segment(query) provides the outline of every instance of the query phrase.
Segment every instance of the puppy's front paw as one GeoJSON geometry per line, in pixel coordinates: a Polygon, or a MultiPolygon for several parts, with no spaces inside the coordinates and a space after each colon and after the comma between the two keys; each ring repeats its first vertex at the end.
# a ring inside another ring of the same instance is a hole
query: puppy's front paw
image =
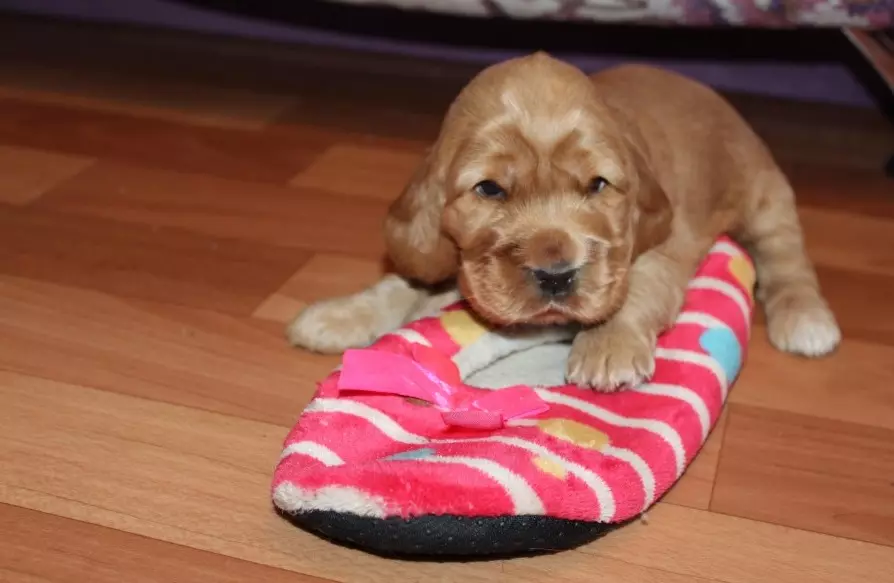
{"type": "Polygon", "coordinates": [[[353,297],[328,300],[310,305],[289,324],[286,330],[286,335],[292,345],[325,354],[339,354],[350,348],[358,348],[366,346],[373,342],[377,337],[379,315],[376,310],[376,306],[369,302],[359,301],[353,297]]]}
{"type": "Polygon", "coordinates": [[[656,338],[626,325],[611,321],[601,326],[580,332],[573,342],[567,369],[567,380],[584,388],[590,388],[603,392],[612,392],[625,387],[635,387],[652,376],[655,366],[655,348],[656,338]]]}

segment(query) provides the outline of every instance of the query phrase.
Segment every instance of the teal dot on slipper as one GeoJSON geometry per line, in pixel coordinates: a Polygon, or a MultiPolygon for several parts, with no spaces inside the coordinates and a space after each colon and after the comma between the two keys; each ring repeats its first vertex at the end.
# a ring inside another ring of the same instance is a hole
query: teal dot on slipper
{"type": "Polygon", "coordinates": [[[435,455],[435,451],[430,448],[422,448],[419,449],[402,452],[383,458],[386,460],[394,461],[405,460],[413,460],[427,458],[435,455]]]}
{"type": "Polygon", "coordinates": [[[739,372],[742,362],[741,348],[738,340],[733,332],[726,328],[715,328],[704,331],[700,338],[700,345],[707,353],[721,365],[725,372],[728,384],[733,382],[739,372]]]}

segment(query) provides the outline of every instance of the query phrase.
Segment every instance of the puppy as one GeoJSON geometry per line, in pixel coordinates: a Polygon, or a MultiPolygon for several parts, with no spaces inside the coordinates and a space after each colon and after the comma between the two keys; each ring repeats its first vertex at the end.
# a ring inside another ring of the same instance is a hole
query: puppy
{"type": "Polygon", "coordinates": [[[322,352],[336,352],[370,343],[377,337],[456,298],[455,293],[434,294],[428,286],[450,281],[484,319],[497,324],[579,325],[567,365],[568,382],[604,391],[641,384],[653,374],[656,338],[676,321],[689,280],[718,236],[727,233],[747,248],[756,262],[758,293],[766,314],[770,341],[780,350],[816,358],[833,351],[841,340],[838,325],[821,293],[812,263],[806,255],[792,188],[764,144],[727,102],[707,87],[672,73],[644,66],[621,66],[591,76],[546,54],[538,53],[487,67],[463,89],[447,111],[440,134],[403,192],[391,206],[384,227],[388,255],[397,272],[357,295],[324,301],[308,308],[289,325],[288,336],[294,344],[322,352]]]}

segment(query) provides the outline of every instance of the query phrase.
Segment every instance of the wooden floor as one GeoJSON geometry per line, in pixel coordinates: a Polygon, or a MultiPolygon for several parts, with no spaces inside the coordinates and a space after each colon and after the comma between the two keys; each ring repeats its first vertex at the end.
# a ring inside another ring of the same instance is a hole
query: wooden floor
{"type": "Polygon", "coordinates": [[[358,289],[380,274],[379,220],[436,130],[440,113],[471,71],[461,66],[164,34],[0,21],[0,582],[60,582],[510,582],[799,583],[894,582],[894,185],[879,170],[894,147],[892,128],[875,112],[733,97],[781,159],[798,189],[809,246],[846,338],[835,357],[810,363],[771,350],[758,317],[748,361],[719,425],[690,471],[648,517],[580,550],[534,559],[447,565],[390,561],[333,546],[297,530],[274,515],[269,498],[271,473],[286,432],[335,360],[287,348],[282,324],[308,301],[358,289]]]}

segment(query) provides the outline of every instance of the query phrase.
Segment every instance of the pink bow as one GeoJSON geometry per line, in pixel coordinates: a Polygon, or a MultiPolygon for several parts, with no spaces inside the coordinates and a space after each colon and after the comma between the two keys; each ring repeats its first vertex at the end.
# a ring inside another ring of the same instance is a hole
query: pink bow
{"type": "Polygon", "coordinates": [[[464,384],[454,362],[433,348],[414,343],[404,347],[403,353],[371,349],[348,350],[343,356],[342,367],[337,386],[339,392],[356,391],[388,394],[414,398],[428,402],[440,411],[443,421],[448,425],[472,429],[490,430],[502,428],[507,420],[537,415],[550,407],[530,387],[515,386],[497,390],[478,389],[464,384]]]}

